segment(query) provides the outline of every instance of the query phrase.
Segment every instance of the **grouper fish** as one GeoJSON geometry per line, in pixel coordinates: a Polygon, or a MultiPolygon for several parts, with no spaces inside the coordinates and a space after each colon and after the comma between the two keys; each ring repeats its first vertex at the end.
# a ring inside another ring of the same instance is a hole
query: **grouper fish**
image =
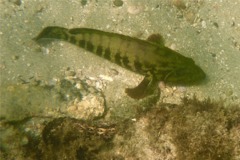
{"type": "Polygon", "coordinates": [[[84,28],[75,28],[71,29],[55,26],[50,26],[43,29],[40,33],[34,40],[38,42],[44,39],[48,39],[52,40],[56,39],[66,41],[78,46],[118,65],[139,74],[143,75],[145,77],[136,88],[127,88],[125,91],[127,95],[135,99],[140,99],[152,94],[158,87],[159,80],[171,85],[192,85],[197,84],[207,77],[204,72],[200,67],[196,65],[193,59],[186,57],[175,51],[165,46],[164,47],[160,34],[153,34],[146,40],[144,40],[116,33],[112,33],[94,29],[84,28]]]}

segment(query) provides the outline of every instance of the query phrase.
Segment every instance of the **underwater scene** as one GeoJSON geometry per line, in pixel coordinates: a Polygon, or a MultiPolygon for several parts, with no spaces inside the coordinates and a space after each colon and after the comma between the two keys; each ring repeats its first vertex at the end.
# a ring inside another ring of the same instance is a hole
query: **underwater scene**
{"type": "Polygon", "coordinates": [[[210,0],[77,0],[63,0],[59,1],[45,0],[0,0],[0,160],[7,160],[185,160],[240,160],[240,4],[239,0],[226,1],[210,0]]]}

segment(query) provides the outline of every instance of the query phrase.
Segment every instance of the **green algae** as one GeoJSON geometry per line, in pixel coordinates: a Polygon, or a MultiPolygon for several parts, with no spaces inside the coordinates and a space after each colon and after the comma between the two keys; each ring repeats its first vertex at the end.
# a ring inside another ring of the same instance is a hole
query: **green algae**
{"type": "MultiPolygon", "coordinates": [[[[171,138],[171,142],[176,148],[174,149],[177,154],[176,159],[184,160],[182,159],[191,160],[195,159],[216,160],[230,160],[237,155],[239,151],[233,150],[240,144],[236,140],[235,130],[239,126],[240,122],[240,110],[239,106],[232,106],[224,107],[224,102],[213,102],[210,100],[200,101],[195,98],[193,99],[183,99],[183,104],[179,105],[167,104],[163,104],[159,107],[155,107],[147,113],[147,117],[150,121],[148,126],[149,132],[152,138],[152,144],[158,151],[162,150],[160,135],[168,134],[171,138]]],[[[169,147],[164,150],[169,153],[173,152],[173,148],[169,147]]]]}

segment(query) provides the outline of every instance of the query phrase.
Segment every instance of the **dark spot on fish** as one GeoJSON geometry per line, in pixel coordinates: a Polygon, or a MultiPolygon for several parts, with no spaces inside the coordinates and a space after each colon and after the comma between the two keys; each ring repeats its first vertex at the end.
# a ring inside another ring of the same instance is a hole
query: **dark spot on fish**
{"type": "Polygon", "coordinates": [[[135,60],[134,62],[134,66],[137,71],[143,70],[142,69],[142,65],[139,61],[135,60]]]}
{"type": "Polygon", "coordinates": [[[85,48],[85,45],[86,41],[84,40],[80,40],[79,42],[79,46],[83,48],[85,48]]]}
{"type": "Polygon", "coordinates": [[[111,59],[110,54],[111,56],[110,48],[109,48],[105,49],[104,59],[105,58],[109,60],[111,59]]]}
{"type": "Polygon", "coordinates": [[[87,43],[87,48],[86,49],[91,52],[92,52],[94,48],[93,44],[89,41],[87,43]]]}
{"type": "Polygon", "coordinates": [[[103,50],[102,46],[98,46],[96,51],[97,55],[101,56],[103,51],[103,50]]]}
{"type": "Polygon", "coordinates": [[[122,60],[123,63],[125,67],[130,68],[132,67],[129,65],[129,61],[128,57],[124,56],[122,60]]]}
{"type": "Polygon", "coordinates": [[[119,52],[117,52],[115,56],[115,62],[119,65],[121,65],[121,57],[119,52]]]}

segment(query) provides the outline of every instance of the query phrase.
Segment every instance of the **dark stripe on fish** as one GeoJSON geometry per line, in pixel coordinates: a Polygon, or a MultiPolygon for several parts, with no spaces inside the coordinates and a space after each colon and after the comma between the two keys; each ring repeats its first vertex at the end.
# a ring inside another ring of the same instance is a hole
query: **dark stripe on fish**
{"type": "Polygon", "coordinates": [[[98,46],[96,52],[97,55],[102,56],[103,48],[102,46],[98,46]]]}
{"type": "Polygon", "coordinates": [[[139,61],[135,60],[134,63],[135,70],[142,70],[142,65],[139,61]]]}
{"type": "Polygon", "coordinates": [[[111,60],[111,55],[110,48],[106,48],[108,49],[105,49],[104,58],[108,59],[106,60],[111,60]]]}
{"type": "Polygon", "coordinates": [[[131,68],[131,66],[129,64],[130,61],[129,61],[128,57],[124,56],[122,59],[122,61],[123,65],[127,68],[131,68]]]}
{"type": "Polygon", "coordinates": [[[79,42],[79,46],[82,48],[85,48],[86,41],[84,40],[80,40],[79,42]]]}
{"type": "Polygon", "coordinates": [[[122,65],[121,62],[121,57],[119,52],[117,52],[114,59],[115,61],[115,63],[119,64],[117,65],[122,65]]]}
{"type": "Polygon", "coordinates": [[[89,40],[87,43],[87,48],[86,49],[91,52],[93,52],[94,46],[93,45],[89,40]]]}

